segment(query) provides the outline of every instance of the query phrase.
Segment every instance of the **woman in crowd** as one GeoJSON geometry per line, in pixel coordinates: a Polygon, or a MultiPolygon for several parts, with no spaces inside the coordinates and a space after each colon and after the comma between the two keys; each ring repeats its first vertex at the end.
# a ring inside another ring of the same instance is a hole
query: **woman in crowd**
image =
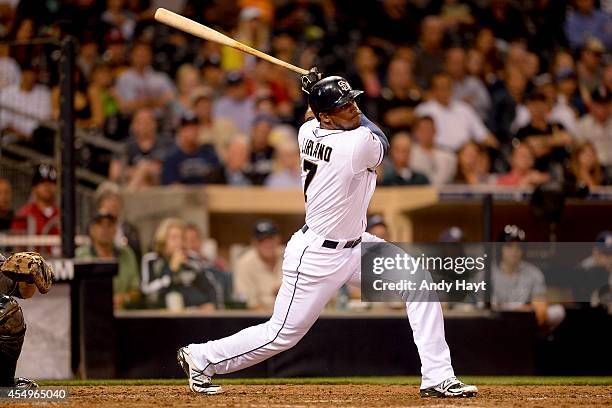
{"type": "Polygon", "coordinates": [[[490,159],[485,149],[479,144],[472,142],[468,142],[458,151],[458,167],[455,182],[462,184],[477,185],[487,183],[491,177],[490,172],[490,159]]]}
{"type": "Polygon", "coordinates": [[[186,307],[195,307],[205,311],[211,311],[215,309],[217,300],[215,285],[201,269],[199,263],[188,255],[184,244],[185,222],[176,218],[167,218],[160,223],[154,235],[153,251],[144,255],[142,259],[142,290],[146,297],[146,305],[151,308],[170,308],[174,310],[186,307]]]}
{"type": "Polygon", "coordinates": [[[534,187],[545,182],[549,181],[550,177],[547,173],[540,172],[534,169],[534,156],[530,148],[525,143],[516,143],[513,149],[511,160],[511,169],[508,173],[501,175],[497,178],[497,184],[503,186],[526,187],[534,187]]]}
{"type": "Polygon", "coordinates": [[[593,187],[602,185],[603,179],[603,173],[597,157],[596,151],[592,143],[588,142],[582,142],[575,146],[572,153],[570,164],[570,169],[578,184],[585,185],[589,187],[593,187]]]}

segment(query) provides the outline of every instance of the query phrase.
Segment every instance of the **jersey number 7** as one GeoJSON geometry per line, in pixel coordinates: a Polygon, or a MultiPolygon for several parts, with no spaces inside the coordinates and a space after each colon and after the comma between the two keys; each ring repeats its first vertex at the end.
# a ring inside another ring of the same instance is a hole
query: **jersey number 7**
{"type": "Polygon", "coordinates": [[[307,202],[307,195],[306,193],[309,186],[316,173],[318,165],[314,163],[305,159],[304,158],[303,165],[303,170],[308,173],[307,174],[305,179],[304,188],[304,194],[305,202],[307,202]]]}

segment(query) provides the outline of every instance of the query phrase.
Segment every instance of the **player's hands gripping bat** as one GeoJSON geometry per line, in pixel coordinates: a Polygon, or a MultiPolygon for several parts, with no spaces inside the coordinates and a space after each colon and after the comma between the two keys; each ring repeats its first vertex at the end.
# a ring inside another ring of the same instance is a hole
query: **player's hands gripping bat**
{"type": "Polygon", "coordinates": [[[54,273],[52,268],[44,259],[41,255],[35,252],[19,252],[11,255],[3,261],[0,267],[0,271],[14,281],[19,282],[33,283],[38,289],[41,294],[47,293],[52,285],[54,278],[54,273]]]}
{"type": "Polygon", "coordinates": [[[301,88],[305,93],[309,94],[312,86],[322,78],[322,73],[319,72],[317,67],[313,67],[307,74],[301,76],[301,82],[302,86],[301,88]]]}

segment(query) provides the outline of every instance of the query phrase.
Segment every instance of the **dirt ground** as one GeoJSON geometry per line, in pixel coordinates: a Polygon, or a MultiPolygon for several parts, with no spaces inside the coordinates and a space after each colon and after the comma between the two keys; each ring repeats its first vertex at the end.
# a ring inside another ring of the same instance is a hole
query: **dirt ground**
{"type": "Polygon", "coordinates": [[[480,392],[479,397],[462,399],[420,399],[417,386],[383,385],[225,385],[223,394],[209,396],[197,395],[188,391],[186,386],[167,386],[87,386],[69,387],[70,396],[67,403],[59,403],[29,404],[0,401],[0,406],[38,406],[81,407],[85,408],[102,407],[245,407],[253,408],[266,407],[282,408],[313,407],[414,407],[418,406],[439,407],[572,407],[580,406],[589,407],[612,406],[612,386],[479,386],[480,392]]]}

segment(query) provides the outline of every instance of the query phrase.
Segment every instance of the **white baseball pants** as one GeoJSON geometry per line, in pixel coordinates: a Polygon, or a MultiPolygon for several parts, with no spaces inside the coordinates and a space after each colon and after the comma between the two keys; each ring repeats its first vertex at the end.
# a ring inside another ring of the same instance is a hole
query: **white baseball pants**
{"type": "MultiPolygon", "coordinates": [[[[196,363],[209,376],[233,372],[256,364],[294,346],[307,332],[317,319],[328,302],[344,283],[360,283],[360,244],[353,248],[343,248],[344,242],[340,241],[337,249],[331,249],[320,246],[325,239],[309,229],[304,233],[299,229],[288,242],[284,255],[282,284],[276,299],[272,317],[265,323],[247,328],[229,337],[200,344],[190,344],[189,349],[196,363]]],[[[415,302],[406,304],[409,321],[413,331],[413,337],[420,356],[422,377],[421,389],[436,385],[448,378],[454,376],[449,349],[445,340],[443,315],[440,304],[436,302],[415,302]]],[[[365,232],[362,237],[363,242],[385,242],[379,238],[365,232]]]]}

